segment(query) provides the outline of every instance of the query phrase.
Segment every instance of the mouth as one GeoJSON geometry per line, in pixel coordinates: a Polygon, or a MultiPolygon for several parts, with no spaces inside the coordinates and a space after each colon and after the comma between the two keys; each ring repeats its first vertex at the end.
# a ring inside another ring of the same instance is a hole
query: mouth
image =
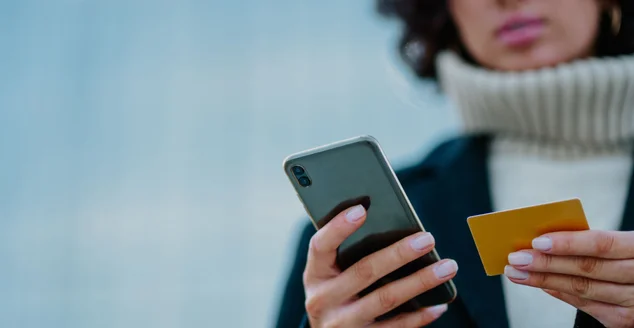
{"type": "Polygon", "coordinates": [[[545,20],[539,17],[524,15],[514,15],[505,20],[503,24],[497,29],[496,33],[497,39],[507,46],[515,48],[529,46],[538,40],[543,34],[545,27],[545,20]]]}

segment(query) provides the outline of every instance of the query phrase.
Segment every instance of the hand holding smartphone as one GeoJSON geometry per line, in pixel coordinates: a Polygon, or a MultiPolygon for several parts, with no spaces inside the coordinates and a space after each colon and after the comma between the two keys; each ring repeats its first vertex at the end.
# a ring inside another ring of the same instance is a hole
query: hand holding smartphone
{"type": "Polygon", "coordinates": [[[313,149],[290,156],[284,162],[284,169],[318,231],[312,238],[304,278],[307,310],[312,328],[334,323],[347,327],[398,323],[406,327],[420,327],[433,321],[446,310],[446,305],[456,297],[456,289],[450,279],[456,274],[457,266],[453,260],[440,260],[435,250],[433,236],[424,230],[377,141],[366,135],[313,149]]]}

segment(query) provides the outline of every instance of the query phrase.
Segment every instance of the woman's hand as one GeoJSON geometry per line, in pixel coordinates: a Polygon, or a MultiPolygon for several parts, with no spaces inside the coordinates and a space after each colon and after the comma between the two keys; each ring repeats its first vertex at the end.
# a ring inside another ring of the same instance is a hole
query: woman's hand
{"type": "Polygon", "coordinates": [[[533,250],[523,250],[509,255],[510,266],[505,267],[505,275],[514,283],[541,288],[551,295],[592,316],[609,328],[634,328],[634,232],[581,231],[583,232],[569,232],[549,233],[532,241],[533,250]]]}
{"type": "Polygon", "coordinates": [[[363,224],[366,214],[363,206],[355,206],[339,214],[313,236],[310,243],[307,263],[304,274],[304,282],[306,297],[306,308],[311,327],[315,328],[328,327],[418,327],[426,325],[437,319],[447,309],[446,305],[422,309],[417,312],[400,315],[387,321],[375,322],[375,319],[418,295],[443,283],[454,277],[457,270],[455,261],[445,260],[423,269],[407,277],[384,286],[361,298],[355,295],[382,277],[409,262],[431,251],[434,246],[434,238],[428,233],[417,233],[364,258],[343,272],[338,269],[335,261],[339,245],[363,224]]]}

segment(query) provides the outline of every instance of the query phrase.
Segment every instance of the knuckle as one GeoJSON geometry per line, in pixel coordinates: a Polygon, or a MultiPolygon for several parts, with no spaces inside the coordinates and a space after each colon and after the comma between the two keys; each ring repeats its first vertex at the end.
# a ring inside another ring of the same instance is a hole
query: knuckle
{"type": "Polygon", "coordinates": [[[573,303],[575,307],[580,308],[584,308],[590,305],[590,301],[586,299],[578,297],[574,299],[573,303]]]}
{"type": "MultiPolygon", "coordinates": [[[[418,314],[415,322],[417,327],[420,326],[424,326],[435,320],[438,316],[434,314],[430,314],[429,312],[423,312],[419,314],[418,314]]],[[[403,326],[406,327],[408,326],[403,326]]]]}
{"type": "Polygon", "coordinates": [[[630,284],[634,283],[634,274],[630,274],[634,271],[634,260],[627,260],[623,261],[619,261],[620,270],[619,268],[617,272],[621,272],[625,274],[621,277],[623,279],[617,282],[623,283],[630,284]]]}
{"type": "Polygon", "coordinates": [[[615,237],[613,234],[607,233],[602,233],[597,237],[596,244],[596,250],[598,255],[604,255],[609,254],[612,250],[616,241],[615,237]]]}
{"type": "Polygon", "coordinates": [[[533,256],[537,256],[539,260],[538,259],[537,263],[541,263],[542,268],[547,269],[545,268],[549,268],[552,266],[553,256],[542,254],[537,254],[533,256]]]}
{"type": "Polygon", "coordinates": [[[620,309],[620,311],[617,311],[617,323],[615,327],[620,328],[633,328],[634,326],[634,309],[630,308],[625,308],[627,309],[620,309]]]}
{"type": "Polygon", "coordinates": [[[434,281],[435,280],[430,279],[428,275],[426,274],[425,270],[421,270],[421,271],[417,273],[418,282],[419,284],[418,289],[422,291],[426,291],[431,289],[433,287],[434,281]]]}
{"type": "Polygon", "coordinates": [[[597,258],[585,257],[579,257],[575,259],[576,265],[577,268],[582,272],[588,274],[593,274],[599,272],[601,268],[601,260],[600,262],[597,258]]]}
{"type": "Polygon", "coordinates": [[[302,277],[303,285],[305,286],[309,285],[310,281],[310,275],[307,269],[306,268],[303,272],[302,277]]]}
{"type": "MultiPolygon", "coordinates": [[[[630,299],[628,299],[620,303],[619,305],[628,309],[634,307],[634,300],[630,299]]],[[[631,322],[634,324],[634,321],[631,322]]]]}
{"type": "Polygon", "coordinates": [[[571,286],[570,287],[572,291],[579,295],[584,296],[588,296],[591,291],[592,286],[592,282],[589,279],[582,277],[575,276],[571,278],[570,282],[571,286]]]}
{"type": "Polygon", "coordinates": [[[320,250],[319,244],[320,244],[319,240],[320,238],[320,234],[316,234],[312,236],[309,243],[309,252],[313,253],[314,254],[319,254],[320,250]]]}
{"type": "Polygon", "coordinates": [[[335,319],[329,321],[322,326],[324,328],[341,328],[345,327],[344,323],[340,320],[335,319]]]}
{"type": "Polygon", "coordinates": [[[536,273],[532,273],[530,277],[533,281],[533,285],[540,287],[550,287],[548,286],[549,280],[548,282],[548,277],[546,274],[536,273]]]}
{"type": "Polygon", "coordinates": [[[395,249],[395,254],[396,260],[400,263],[405,263],[409,262],[409,257],[410,259],[409,253],[410,245],[406,242],[401,242],[395,249]]]}
{"type": "Polygon", "coordinates": [[[319,236],[316,234],[312,236],[309,242],[309,252],[313,253],[317,253],[319,252],[318,241],[319,236]]]}
{"type": "Polygon", "coordinates": [[[366,257],[357,262],[353,267],[353,272],[356,278],[363,282],[367,282],[373,280],[374,276],[374,267],[372,261],[366,257]]]}
{"type": "MultiPolygon", "coordinates": [[[[411,327],[411,323],[404,319],[403,319],[395,322],[393,326],[390,326],[390,328],[407,328],[411,327]]],[[[418,319],[417,317],[416,319],[418,319]]],[[[420,321],[419,319],[418,321],[420,321]]]]}
{"type": "MultiPolygon", "coordinates": [[[[634,286],[628,286],[627,292],[625,293],[626,297],[626,299],[622,302],[622,306],[631,310],[634,311],[634,286]]],[[[632,322],[634,325],[634,320],[632,322]]],[[[634,313],[631,314],[634,315],[634,313]]]]}
{"type": "Polygon", "coordinates": [[[378,291],[378,295],[379,305],[381,309],[381,310],[388,311],[392,309],[396,306],[397,300],[394,294],[387,289],[383,289],[378,291]]]}
{"type": "Polygon", "coordinates": [[[568,254],[572,251],[573,247],[572,244],[572,240],[569,238],[564,238],[561,242],[559,246],[561,252],[568,254]]]}
{"type": "Polygon", "coordinates": [[[577,308],[584,308],[590,305],[591,305],[592,301],[582,297],[581,297],[574,296],[569,299],[571,305],[572,305],[577,308]]]}
{"type": "Polygon", "coordinates": [[[624,315],[623,316],[624,321],[625,323],[625,327],[629,328],[633,328],[634,326],[634,308],[630,308],[626,310],[624,315]]]}
{"type": "Polygon", "coordinates": [[[306,298],[305,305],[306,310],[308,315],[314,318],[321,317],[323,313],[325,308],[325,304],[323,295],[316,293],[306,298]]]}

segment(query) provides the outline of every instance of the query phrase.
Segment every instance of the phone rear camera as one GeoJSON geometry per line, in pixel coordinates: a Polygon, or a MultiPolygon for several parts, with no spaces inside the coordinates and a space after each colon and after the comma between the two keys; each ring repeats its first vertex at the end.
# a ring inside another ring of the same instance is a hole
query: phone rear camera
{"type": "Polygon", "coordinates": [[[300,176],[304,174],[305,172],[305,170],[300,166],[294,166],[292,169],[293,173],[297,176],[300,176]]]}
{"type": "Polygon", "coordinates": [[[311,185],[311,181],[308,177],[304,176],[298,179],[299,183],[302,187],[307,187],[311,185]]]}

